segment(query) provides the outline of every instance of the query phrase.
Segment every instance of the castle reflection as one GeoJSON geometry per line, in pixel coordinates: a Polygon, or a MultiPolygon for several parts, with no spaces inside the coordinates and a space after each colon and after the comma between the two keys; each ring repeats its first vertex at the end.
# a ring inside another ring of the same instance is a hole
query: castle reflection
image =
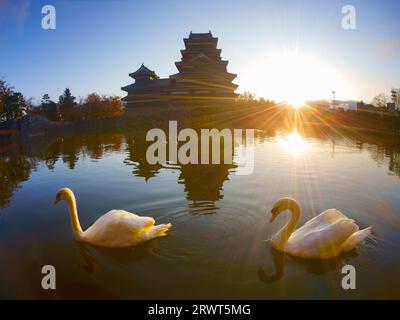
{"type": "Polygon", "coordinates": [[[162,164],[149,164],[146,160],[146,151],[149,144],[145,139],[146,133],[145,130],[129,134],[126,137],[126,151],[127,157],[124,161],[124,164],[133,166],[133,170],[132,173],[136,176],[143,177],[147,181],[152,178],[156,177],[162,168],[162,164]]]}
{"type": "MultiPolygon", "coordinates": [[[[222,192],[224,182],[229,179],[230,170],[234,170],[237,166],[233,164],[182,164],[179,162],[172,164],[169,161],[169,153],[167,147],[167,164],[149,164],[146,158],[146,151],[152,142],[146,141],[144,130],[139,132],[131,133],[126,137],[126,151],[127,157],[124,161],[125,164],[133,166],[132,173],[136,176],[142,177],[147,181],[152,178],[156,178],[162,169],[178,169],[180,172],[177,183],[184,185],[184,190],[186,193],[186,199],[192,202],[188,205],[193,213],[205,212],[210,213],[217,209],[215,202],[223,198],[222,192]]],[[[224,159],[225,149],[223,144],[220,149],[220,158],[224,159]]],[[[228,148],[231,152],[232,160],[234,156],[234,150],[232,145],[232,148],[228,148]]],[[[212,157],[212,151],[209,149],[209,156],[212,157]]],[[[178,143],[179,148],[182,143],[178,143]]]]}
{"type": "Polygon", "coordinates": [[[193,202],[190,204],[191,212],[195,214],[210,213],[214,213],[218,208],[215,204],[215,202],[223,198],[222,191],[224,182],[229,179],[230,169],[237,167],[234,165],[221,164],[209,165],[200,164],[200,165],[193,164],[185,165],[180,167],[181,172],[179,178],[178,183],[183,184],[188,200],[193,202]]]}
{"type": "MultiPolygon", "coordinates": [[[[44,139],[26,144],[22,143],[0,153],[0,208],[5,207],[10,204],[15,192],[23,181],[27,181],[40,164],[44,164],[50,171],[56,171],[58,166],[64,165],[71,170],[75,170],[77,162],[85,158],[96,160],[102,159],[108,154],[115,153],[124,155],[122,163],[128,166],[132,166],[132,174],[145,180],[156,179],[162,170],[179,170],[177,183],[183,185],[186,198],[193,213],[211,213],[218,209],[216,203],[223,198],[223,187],[237,167],[235,164],[183,164],[177,163],[172,165],[156,164],[149,164],[146,160],[146,151],[151,142],[146,142],[146,130],[142,129],[123,132],[104,131],[100,133],[74,134],[54,139],[44,139]]],[[[343,135],[331,134],[314,129],[302,133],[303,138],[326,139],[332,143],[332,157],[334,157],[335,147],[339,143],[351,143],[356,150],[366,151],[378,165],[387,167],[388,171],[392,174],[400,177],[400,143],[393,138],[347,133],[343,135]]],[[[257,143],[262,143],[275,134],[270,132],[258,132],[256,139],[257,143]]],[[[223,149],[221,157],[223,159],[223,149]]]]}

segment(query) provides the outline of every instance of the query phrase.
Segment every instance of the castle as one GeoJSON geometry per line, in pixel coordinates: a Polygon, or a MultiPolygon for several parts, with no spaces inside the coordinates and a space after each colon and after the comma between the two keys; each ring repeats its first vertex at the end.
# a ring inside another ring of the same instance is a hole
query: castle
{"type": "Polygon", "coordinates": [[[233,101],[238,95],[234,92],[238,86],[231,82],[236,78],[236,74],[230,73],[227,70],[228,60],[221,60],[221,49],[217,49],[218,38],[212,36],[211,32],[205,33],[191,33],[188,38],[184,38],[185,49],[181,51],[182,59],[175,64],[179,72],[169,76],[169,78],[160,79],[155,72],[149,69],[143,64],[134,72],[128,75],[136,81],[133,84],[120,88],[128,93],[122,100],[127,108],[136,106],[151,105],[160,105],[174,103],[180,103],[187,104],[198,103],[202,104],[211,103],[221,103],[233,101]]]}

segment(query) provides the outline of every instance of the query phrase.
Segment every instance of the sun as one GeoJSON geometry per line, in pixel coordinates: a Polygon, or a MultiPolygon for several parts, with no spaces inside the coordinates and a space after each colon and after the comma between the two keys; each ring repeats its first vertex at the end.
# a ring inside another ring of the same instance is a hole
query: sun
{"type": "Polygon", "coordinates": [[[329,99],[331,95],[332,90],[339,92],[343,95],[348,95],[351,87],[345,77],[340,73],[339,68],[333,67],[326,63],[315,55],[297,52],[289,52],[279,53],[278,52],[261,55],[242,67],[244,69],[239,72],[241,86],[256,94],[257,96],[275,100],[277,102],[287,102],[295,108],[299,108],[308,100],[329,99]]]}
{"type": "Polygon", "coordinates": [[[298,109],[302,107],[305,103],[305,100],[301,98],[298,98],[294,97],[286,100],[287,104],[288,104],[292,107],[296,109],[298,109]]]}

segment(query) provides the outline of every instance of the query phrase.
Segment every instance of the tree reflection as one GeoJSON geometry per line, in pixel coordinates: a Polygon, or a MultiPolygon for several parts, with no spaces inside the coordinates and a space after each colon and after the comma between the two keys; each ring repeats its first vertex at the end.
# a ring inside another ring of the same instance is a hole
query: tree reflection
{"type": "Polygon", "coordinates": [[[76,163],[81,157],[86,156],[96,159],[102,158],[105,152],[116,151],[121,151],[125,140],[125,135],[105,132],[100,134],[79,134],[71,135],[50,140],[39,140],[20,143],[18,146],[0,154],[0,207],[6,207],[10,202],[14,193],[19,186],[21,182],[28,180],[32,171],[36,169],[38,163],[43,162],[49,170],[54,170],[57,163],[60,159],[67,165],[69,169],[74,170],[76,163]]]}
{"type": "Polygon", "coordinates": [[[22,181],[27,181],[29,178],[32,170],[36,167],[36,163],[35,159],[30,158],[26,157],[21,147],[19,150],[13,150],[6,155],[0,155],[0,207],[4,207],[9,204],[15,191],[18,187],[22,181]]]}

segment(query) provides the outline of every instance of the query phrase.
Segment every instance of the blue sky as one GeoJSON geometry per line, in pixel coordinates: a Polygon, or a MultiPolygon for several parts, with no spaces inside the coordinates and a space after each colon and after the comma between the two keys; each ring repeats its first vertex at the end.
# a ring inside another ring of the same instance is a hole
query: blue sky
{"type": "MultiPolygon", "coordinates": [[[[321,86],[314,98],[330,98],[330,90],[337,90],[337,99],[363,99],[367,101],[380,92],[388,92],[393,87],[400,87],[400,1],[351,0],[343,1],[313,1],[309,0],[273,1],[216,0],[207,1],[149,0],[144,1],[116,0],[66,0],[58,1],[0,0],[0,76],[28,97],[40,98],[44,93],[49,93],[55,101],[65,87],[69,87],[75,96],[83,96],[91,92],[125,96],[119,88],[132,82],[128,75],[143,62],[163,78],[177,72],[173,62],[180,60],[180,50],[184,47],[182,38],[188,36],[189,32],[206,32],[210,29],[218,38],[223,58],[229,60],[228,70],[239,75],[235,81],[239,86],[239,91],[248,90],[263,96],[277,100],[284,99],[284,92],[273,86],[278,71],[267,63],[271,56],[278,57],[289,52],[301,55],[299,64],[311,62],[310,67],[330,66],[311,75],[304,74],[304,83],[318,77],[318,84],[338,73],[342,81],[333,88],[321,86]],[[41,26],[41,7],[46,4],[52,4],[56,7],[57,30],[43,30],[41,26]],[[357,30],[344,30],[341,26],[342,15],[341,8],[349,3],[356,8],[357,30]]],[[[292,89],[288,83],[287,91],[292,89]]]]}

